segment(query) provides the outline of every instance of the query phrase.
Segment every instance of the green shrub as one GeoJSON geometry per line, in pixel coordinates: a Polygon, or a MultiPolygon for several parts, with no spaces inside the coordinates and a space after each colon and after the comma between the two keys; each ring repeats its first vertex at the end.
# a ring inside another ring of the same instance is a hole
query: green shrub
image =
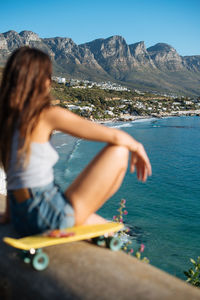
{"type": "Polygon", "coordinates": [[[190,259],[190,260],[193,265],[194,266],[187,271],[184,271],[185,276],[186,274],[187,279],[186,281],[195,286],[200,287],[200,256],[199,256],[196,262],[194,259],[190,259]]]}

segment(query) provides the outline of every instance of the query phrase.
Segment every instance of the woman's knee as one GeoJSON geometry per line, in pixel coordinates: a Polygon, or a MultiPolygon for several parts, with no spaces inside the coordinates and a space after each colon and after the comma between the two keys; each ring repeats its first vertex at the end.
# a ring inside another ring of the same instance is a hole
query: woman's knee
{"type": "Polygon", "coordinates": [[[117,163],[121,165],[123,167],[127,168],[128,163],[129,151],[127,147],[115,145],[110,145],[106,146],[112,151],[112,156],[114,160],[115,158],[115,163],[117,163]]]}

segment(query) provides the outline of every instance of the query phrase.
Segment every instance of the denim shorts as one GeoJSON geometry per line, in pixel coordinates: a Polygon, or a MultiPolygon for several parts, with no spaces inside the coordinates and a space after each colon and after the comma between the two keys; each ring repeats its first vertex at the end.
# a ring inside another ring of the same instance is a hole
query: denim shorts
{"type": "Polygon", "coordinates": [[[29,188],[30,198],[21,203],[17,202],[14,195],[12,191],[8,191],[8,196],[10,204],[11,220],[15,228],[20,235],[23,236],[36,234],[44,232],[48,230],[57,229],[61,229],[74,226],[75,221],[73,208],[68,200],[62,192],[59,186],[53,182],[49,184],[41,187],[29,188]]]}

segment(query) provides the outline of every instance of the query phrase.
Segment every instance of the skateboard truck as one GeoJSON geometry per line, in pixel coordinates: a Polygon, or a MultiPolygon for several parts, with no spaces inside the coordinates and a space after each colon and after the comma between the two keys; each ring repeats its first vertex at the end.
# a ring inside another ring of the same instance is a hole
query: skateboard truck
{"type": "Polygon", "coordinates": [[[38,271],[42,271],[42,270],[46,269],[49,263],[49,258],[47,254],[43,252],[41,248],[40,249],[36,249],[32,248],[29,250],[20,250],[20,256],[26,264],[31,264],[33,268],[34,269],[38,271]]]}

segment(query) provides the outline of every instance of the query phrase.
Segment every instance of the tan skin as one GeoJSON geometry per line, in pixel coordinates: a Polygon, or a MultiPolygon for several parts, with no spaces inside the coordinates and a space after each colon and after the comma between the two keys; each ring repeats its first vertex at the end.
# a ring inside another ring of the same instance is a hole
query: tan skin
{"type": "MultiPolygon", "coordinates": [[[[75,212],[75,225],[100,223],[104,223],[107,221],[95,213],[119,188],[125,175],[127,168],[129,151],[131,154],[130,167],[131,173],[136,169],[138,179],[144,183],[151,174],[151,166],[147,155],[142,145],[129,135],[123,131],[117,129],[111,128],[86,120],[67,110],[59,107],[51,107],[42,113],[39,122],[32,135],[32,142],[43,143],[48,141],[53,130],[58,130],[80,138],[95,141],[106,142],[107,144],[86,167],[78,176],[65,192],[66,197],[70,200],[75,212]]],[[[1,217],[1,223],[5,222],[8,218],[8,212],[1,217]]]]}

